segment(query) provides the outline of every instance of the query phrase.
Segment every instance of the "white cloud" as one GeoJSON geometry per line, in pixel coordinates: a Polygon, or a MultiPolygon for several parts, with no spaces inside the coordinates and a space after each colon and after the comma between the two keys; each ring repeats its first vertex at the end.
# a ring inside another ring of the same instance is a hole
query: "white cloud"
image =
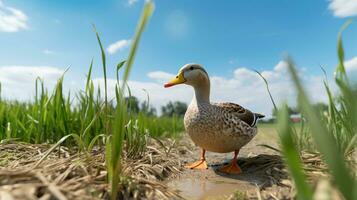
{"type": "MultiPolygon", "coordinates": [[[[130,88],[131,94],[136,97],[141,101],[147,100],[147,93],[149,94],[150,100],[150,104],[156,108],[159,113],[161,106],[166,104],[170,101],[176,101],[189,102],[192,98],[193,94],[193,90],[187,87],[181,86],[169,88],[164,88],[163,84],[149,81],[148,82],[138,81],[129,81],[128,84],[130,88]]],[[[107,79],[108,93],[109,100],[115,97],[115,87],[116,83],[117,83],[115,79],[107,79]]],[[[103,78],[97,78],[93,80],[94,85],[100,87],[103,92],[104,84],[103,78]]]]}
{"type": "Polygon", "coordinates": [[[137,3],[139,1],[137,0],[128,0],[128,5],[131,6],[137,3]]]}
{"type": "Polygon", "coordinates": [[[357,56],[355,57],[354,57],[351,59],[344,62],[345,67],[347,71],[357,71],[357,56]]]}
{"type": "Polygon", "coordinates": [[[161,71],[154,71],[149,73],[148,72],[147,76],[152,79],[158,81],[156,82],[162,83],[166,82],[171,79],[176,75],[169,73],[168,73],[161,71]]]}
{"type": "MultiPolygon", "coordinates": [[[[239,68],[234,71],[233,77],[229,78],[211,75],[211,102],[232,102],[237,103],[255,112],[259,112],[270,116],[273,107],[263,81],[256,73],[244,67],[239,68]]],[[[170,101],[182,101],[188,103],[192,100],[194,91],[190,86],[184,85],[180,85],[168,88],[163,88],[163,83],[172,78],[174,74],[161,71],[149,72],[147,76],[154,81],[143,82],[139,81],[129,81],[129,85],[131,89],[132,94],[137,97],[142,101],[146,100],[146,93],[142,90],[144,89],[150,94],[150,103],[159,111],[160,107],[170,101]]],[[[285,101],[294,107],[296,104],[296,95],[294,87],[290,80],[287,69],[287,65],[284,61],[280,61],[272,70],[267,70],[262,72],[268,81],[273,96],[277,103],[285,101]]],[[[323,84],[322,77],[309,75],[303,71],[298,71],[307,91],[311,94],[311,99],[315,102],[327,101],[323,84]]],[[[110,97],[114,97],[115,80],[108,80],[108,89],[110,97]]],[[[103,87],[103,79],[96,79],[96,85],[99,84],[103,87]]]]}
{"type": "Polygon", "coordinates": [[[357,56],[352,58],[351,59],[344,62],[345,68],[346,68],[346,72],[352,83],[357,84],[357,56]]]}
{"type": "Polygon", "coordinates": [[[346,17],[353,16],[357,15],[357,0],[331,0],[330,4],[329,5],[329,9],[333,11],[334,16],[339,17],[346,17]]]}
{"type": "Polygon", "coordinates": [[[27,29],[28,27],[27,22],[28,18],[26,14],[22,11],[18,9],[4,5],[4,3],[0,0],[0,32],[16,32],[23,29],[27,29]]]}
{"type": "Polygon", "coordinates": [[[47,66],[0,66],[0,79],[2,91],[1,92],[1,96],[7,98],[12,99],[23,100],[27,100],[31,99],[31,95],[35,94],[35,81],[37,77],[39,77],[44,80],[46,87],[53,88],[58,78],[63,74],[63,70],[55,67],[47,66]]]}
{"type": "Polygon", "coordinates": [[[285,61],[280,61],[274,68],[275,71],[283,73],[287,72],[288,68],[288,63],[285,61]]]}
{"type": "MultiPolygon", "coordinates": [[[[215,76],[211,74],[211,102],[232,102],[237,103],[255,112],[259,112],[270,116],[273,107],[263,81],[256,73],[245,67],[241,67],[236,69],[231,77],[215,76]]],[[[51,87],[55,84],[57,79],[64,71],[54,67],[14,66],[4,66],[0,68],[0,80],[3,89],[2,96],[20,99],[29,99],[34,92],[34,85],[36,77],[39,76],[44,78],[47,86],[51,87]]],[[[182,101],[188,103],[191,101],[194,93],[192,88],[186,85],[180,85],[169,88],[164,88],[162,84],[171,79],[175,75],[162,71],[152,71],[146,75],[152,80],[146,81],[128,81],[132,94],[142,101],[146,100],[147,96],[143,89],[147,91],[150,97],[150,103],[160,112],[161,106],[171,101],[182,101]]],[[[296,95],[294,87],[290,80],[290,76],[287,70],[287,62],[281,61],[270,70],[266,70],[261,72],[268,82],[273,96],[277,103],[287,101],[291,106],[296,106],[296,95]]],[[[322,76],[318,76],[310,75],[308,70],[300,70],[299,75],[313,102],[326,102],[327,98],[323,84],[322,76]]],[[[347,72],[350,74],[353,72],[357,74],[357,56],[345,62],[347,72]]],[[[72,80],[66,89],[76,90],[84,88],[84,78],[82,81],[78,80],[72,80]]],[[[115,98],[115,79],[108,79],[108,94],[110,98],[115,98]]],[[[95,86],[99,85],[102,89],[104,86],[103,78],[99,77],[93,80],[95,86]]],[[[335,85],[332,86],[334,92],[335,85]]]]}
{"type": "MultiPolygon", "coordinates": [[[[239,68],[234,71],[234,77],[230,78],[218,77],[211,77],[212,93],[211,91],[212,101],[227,101],[237,103],[255,112],[259,112],[270,116],[273,106],[271,102],[264,83],[262,79],[254,72],[246,68],[239,68]]],[[[275,100],[278,104],[285,101],[293,106],[296,105],[296,95],[294,87],[290,79],[290,76],[287,70],[287,62],[281,61],[271,70],[267,70],[260,72],[268,81],[270,89],[275,100]]],[[[322,77],[309,75],[299,71],[300,77],[311,97],[314,102],[327,101],[322,80],[322,77]]]]}
{"type": "MultiPolygon", "coordinates": [[[[254,72],[244,67],[235,69],[233,77],[229,78],[211,75],[211,102],[232,102],[240,104],[253,111],[262,113],[270,116],[273,107],[265,87],[264,83],[258,75],[254,72]]],[[[274,68],[273,70],[266,70],[261,72],[268,81],[273,96],[277,103],[286,101],[292,106],[296,105],[296,94],[294,91],[294,87],[290,80],[290,76],[287,70],[287,65],[284,61],[280,61],[274,68]]],[[[151,90],[155,91],[153,94],[149,93],[155,107],[158,107],[164,104],[160,101],[166,102],[173,100],[180,100],[189,103],[193,96],[193,90],[188,86],[176,86],[171,88],[165,89],[160,85],[151,90]]],[[[327,101],[321,76],[313,76],[303,72],[304,71],[299,71],[299,73],[307,91],[309,92],[314,102],[327,101]]],[[[169,78],[172,74],[161,72],[150,73],[149,77],[155,80],[169,78]]],[[[144,83],[141,87],[145,87],[144,83]]]]}
{"type": "Polygon", "coordinates": [[[43,49],[43,53],[47,55],[51,55],[55,54],[55,52],[48,49],[45,49],[44,51],[43,49]]]}
{"type": "Polygon", "coordinates": [[[130,45],[131,41],[132,40],[120,40],[116,42],[109,45],[107,49],[107,51],[109,54],[113,54],[117,52],[118,51],[122,50],[130,45]]]}

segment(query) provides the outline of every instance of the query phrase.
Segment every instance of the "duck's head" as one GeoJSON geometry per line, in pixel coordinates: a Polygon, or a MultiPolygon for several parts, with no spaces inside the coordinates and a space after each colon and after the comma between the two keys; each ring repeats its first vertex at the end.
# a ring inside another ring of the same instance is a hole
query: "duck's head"
{"type": "Polygon", "coordinates": [[[167,83],[163,86],[166,88],[183,83],[189,85],[194,86],[194,87],[199,85],[208,83],[209,85],[209,79],[208,74],[204,68],[201,65],[197,64],[191,63],[183,66],[179,71],[175,78],[172,79],[167,83]]]}

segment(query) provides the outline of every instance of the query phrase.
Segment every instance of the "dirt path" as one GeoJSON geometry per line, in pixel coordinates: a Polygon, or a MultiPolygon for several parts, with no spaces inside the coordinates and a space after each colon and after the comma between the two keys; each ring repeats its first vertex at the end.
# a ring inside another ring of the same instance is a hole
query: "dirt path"
{"type": "MultiPolygon", "coordinates": [[[[277,136],[274,130],[270,128],[261,128],[259,134],[246,146],[240,151],[238,163],[243,170],[243,174],[239,175],[228,175],[217,172],[217,168],[224,164],[229,162],[234,153],[221,154],[209,152],[207,154],[207,159],[209,166],[209,170],[196,170],[184,169],[182,174],[175,178],[166,182],[173,189],[179,190],[181,195],[187,199],[247,199],[257,199],[260,195],[263,199],[286,198],[291,196],[291,187],[289,187],[290,181],[288,181],[286,172],[283,168],[282,161],[277,152],[268,148],[259,145],[264,144],[275,147],[277,147],[277,136]]],[[[192,154],[183,155],[185,162],[191,162],[197,159],[200,154],[200,149],[196,147],[187,139],[190,147],[192,150],[192,154]]]]}

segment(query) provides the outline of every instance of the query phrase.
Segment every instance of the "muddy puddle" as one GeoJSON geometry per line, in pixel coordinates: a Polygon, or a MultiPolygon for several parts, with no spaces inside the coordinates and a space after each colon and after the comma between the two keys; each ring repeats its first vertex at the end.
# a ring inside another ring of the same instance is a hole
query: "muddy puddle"
{"type": "Polygon", "coordinates": [[[200,178],[183,178],[172,181],[168,183],[169,187],[173,188],[179,191],[181,196],[187,199],[199,200],[220,199],[226,199],[231,196],[234,192],[239,191],[246,191],[251,190],[253,191],[256,187],[244,181],[237,180],[229,178],[221,177],[216,177],[208,179],[205,177],[200,178]]]}
{"type": "MultiPolygon", "coordinates": [[[[268,140],[265,138],[274,138],[270,135],[263,135],[254,139],[254,140],[241,150],[238,159],[238,163],[244,173],[237,175],[230,175],[217,172],[218,168],[230,162],[233,156],[233,153],[220,154],[219,153],[207,152],[206,157],[209,167],[207,170],[198,170],[182,169],[181,173],[176,177],[165,182],[172,190],[178,191],[181,196],[186,199],[201,200],[222,199],[226,199],[230,197],[234,194],[241,194],[255,197],[260,190],[269,188],[279,183],[281,179],[287,179],[287,174],[282,170],[283,166],[281,158],[277,153],[277,152],[265,147],[258,145],[263,144],[267,144],[274,147],[276,144],[275,140],[268,140]]],[[[195,161],[200,154],[200,149],[191,144],[192,154],[182,155],[184,163],[185,164],[195,161]]],[[[271,193],[280,193],[283,191],[279,190],[269,190],[268,195],[271,193]]]]}
{"type": "MultiPolygon", "coordinates": [[[[182,173],[176,178],[169,180],[165,184],[169,186],[172,190],[178,191],[180,195],[186,199],[200,200],[221,199],[226,199],[230,197],[234,194],[251,195],[256,196],[257,191],[275,184],[287,176],[279,170],[283,167],[280,157],[274,152],[269,149],[257,145],[258,141],[254,141],[242,150],[238,158],[238,163],[244,173],[237,175],[230,175],[217,172],[218,168],[230,162],[233,155],[232,153],[220,154],[207,151],[206,156],[209,167],[207,170],[197,170],[183,169],[182,173]]],[[[184,155],[184,163],[189,163],[195,161],[200,153],[199,148],[195,148],[191,155],[184,155]]]]}

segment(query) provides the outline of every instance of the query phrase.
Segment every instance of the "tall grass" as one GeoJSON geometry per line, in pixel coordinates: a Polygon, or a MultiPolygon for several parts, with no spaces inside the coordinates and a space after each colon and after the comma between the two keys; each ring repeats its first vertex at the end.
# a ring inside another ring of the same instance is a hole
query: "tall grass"
{"type": "MultiPolygon", "coordinates": [[[[38,164],[55,148],[59,145],[69,145],[76,144],[79,151],[90,152],[95,144],[105,145],[108,180],[111,190],[111,199],[117,199],[118,185],[121,179],[121,161],[122,151],[126,150],[126,155],[133,158],[140,157],[146,148],[147,137],[176,137],[183,129],[182,120],[176,117],[159,117],[150,115],[143,111],[138,113],[127,112],[129,106],[125,100],[125,93],[131,95],[129,86],[127,84],[142,33],[154,9],[154,4],[148,0],[145,5],[135,33],[130,51],[127,60],[119,62],[116,67],[112,69],[116,74],[115,96],[112,100],[108,98],[107,74],[110,69],[107,65],[105,52],[99,34],[93,24],[93,27],[100,50],[104,81],[104,97],[99,86],[95,88],[92,78],[92,71],[94,64],[93,58],[89,66],[84,89],[74,94],[65,94],[63,89],[64,73],[59,79],[52,92],[47,91],[44,81],[38,77],[35,82],[35,95],[32,101],[25,102],[11,101],[0,98],[0,143],[15,139],[32,143],[56,143],[45,155],[38,164]],[[121,81],[119,77],[119,71],[123,68],[124,72],[121,81]]],[[[145,107],[149,108],[149,98],[145,107]]]]}
{"type": "Polygon", "coordinates": [[[293,137],[294,135],[293,131],[293,127],[291,124],[288,112],[288,108],[285,104],[281,109],[278,116],[279,119],[278,130],[281,142],[282,152],[289,170],[294,178],[295,184],[299,192],[298,199],[305,200],[312,199],[312,191],[310,187],[306,182],[305,176],[302,170],[302,165],[299,160],[300,159],[300,155],[299,151],[294,142],[295,141],[293,137]]]}
{"type": "MultiPolygon", "coordinates": [[[[112,124],[113,124],[112,128],[109,132],[106,145],[106,155],[108,178],[111,188],[111,199],[117,199],[118,185],[120,180],[121,166],[121,158],[123,147],[123,143],[126,134],[127,141],[126,145],[129,149],[130,155],[140,153],[145,145],[145,135],[138,135],[143,133],[142,127],[137,125],[139,121],[143,116],[139,114],[139,117],[134,126],[133,121],[128,118],[127,107],[124,95],[127,81],[135,58],[136,50],[137,50],[142,33],[154,9],[154,5],[152,2],[148,1],[145,5],[140,19],[137,28],[132,44],[128,58],[126,62],[121,65],[125,65],[122,83],[120,86],[118,75],[117,78],[117,83],[115,88],[116,100],[116,107],[112,124]],[[133,134],[138,133],[140,134],[133,134]]],[[[102,55],[103,69],[105,76],[105,88],[106,86],[106,78],[105,53],[101,44],[98,32],[97,37],[101,50],[102,55]]],[[[117,69],[121,67],[119,62],[117,69]]],[[[109,117],[107,121],[111,121],[109,117]]],[[[107,108],[107,102],[105,102],[106,106],[107,108]]]]}
{"type": "MultiPolygon", "coordinates": [[[[309,98],[302,85],[292,61],[288,59],[289,67],[289,71],[298,94],[298,103],[303,115],[306,120],[306,124],[309,128],[309,137],[316,150],[322,154],[325,162],[331,174],[337,188],[345,199],[357,199],[357,183],[355,174],[353,170],[346,160],[356,149],[357,121],[357,97],[354,89],[349,82],[344,65],[344,52],[342,42],[341,31],[338,37],[338,44],[337,46],[339,63],[335,73],[335,81],[339,90],[338,96],[334,96],[326,80],[324,82],[329,102],[329,109],[326,115],[322,115],[313,107],[309,98]]],[[[296,186],[298,199],[312,199],[312,191],[311,187],[307,182],[302,170],[298,149],[298,142],[303,138],[293,139],[293,137],[302,137],[292,130],[295,128],[289,123],[286,106],[283,106],[279,111],[279,131],[283,154],[296,186]]]]}
{"type": "MultiPolygon", "coordinates": [[[[63,88],[63,81],[58,82],[55,89],[51,92],[46,89],[45,84],[39,77],[33,84],[37,86],[33,100],[26,102],[7,100],[3,97],[0,101],[0,140],[18,140],[30,143],[55,143],[64,136],[71,133],[76,134],[81,137],[85,146],[89,145],[93,138],[101,134],[107,133],[104,130],[104,103],[100,88],[95,88],[91,78],[83,90],[73,94],[69,97],[63,93],[60,88],[63,88]]],[[[182,119],[177,117],[161,117],[153,116],[142,112],[140,113],[130,113],[130,117],[134,120],[138,120],[139,125],[145,124],[145,132],[152,137],[176,137],[184,130],[183,126],[182,119]]],[[[115,111],[115,105],[109,103],[108,110],[109,115],[113,115],[115,111]]],[[[74,140],[70,139],[64,144],[73,144],[74,140]]]]}
{"type": "MultiPolygon", "coordinates": [[[[31,143],[56,143],[62,138],[70,134],[74,136],[68,138],[63,144],[66,145],[78,143],[80,150],[87,150],[95,144],[103,144],[102,140],[97,139],[111,135],[117,113],[117,109],[125,107],[127,105],[122,105],[123,101],[124,89],[129,76],[133,61],[141,33],[153,8],[153,4],[150,3],[145,6],[145,11],[139,23],[132,49],[128,58],[127,62],[123,61],[113,68],[107,68],[104,49],[102,47],[99,35],[96,31],[96,39],[100,45],[104,82],[107,82],[107,71],[113,71],[116,75],[117,85],[116,96],[113,100],[108,97],[106,88],[96,87],[92,79],[92,71],[95,66],[93,58],[89,64],[84,89],[74,93],[65,93],[64,89],[65,73],[60,77],[52,91],[47,90],[45,82],[41,78],[37,78],[34,83],[35,87],[34,98],[26,102],[22,102],[0,98],[0,141],[15,140],[13,139],[31,143]],[[119,81],[119,71],[124,69],[124,74],[123,79],[119,81]]],[[[130,146],[134,146],[137,139],[133,139],[135,134],[139,134],[141,139],[148,136],[155,137],[166,137],[177,136],[183,129],[183,125],[182,120],[176,117],[171,118],[165,117],[160,117],[149,115],[144,112],[137,113],[127,113],[124,132],[128,132],[125,137],[132,141],[130,146]]],[[[1,84],[0,87],[0,96],[5,96],[1,94],[1,84]]]]}

